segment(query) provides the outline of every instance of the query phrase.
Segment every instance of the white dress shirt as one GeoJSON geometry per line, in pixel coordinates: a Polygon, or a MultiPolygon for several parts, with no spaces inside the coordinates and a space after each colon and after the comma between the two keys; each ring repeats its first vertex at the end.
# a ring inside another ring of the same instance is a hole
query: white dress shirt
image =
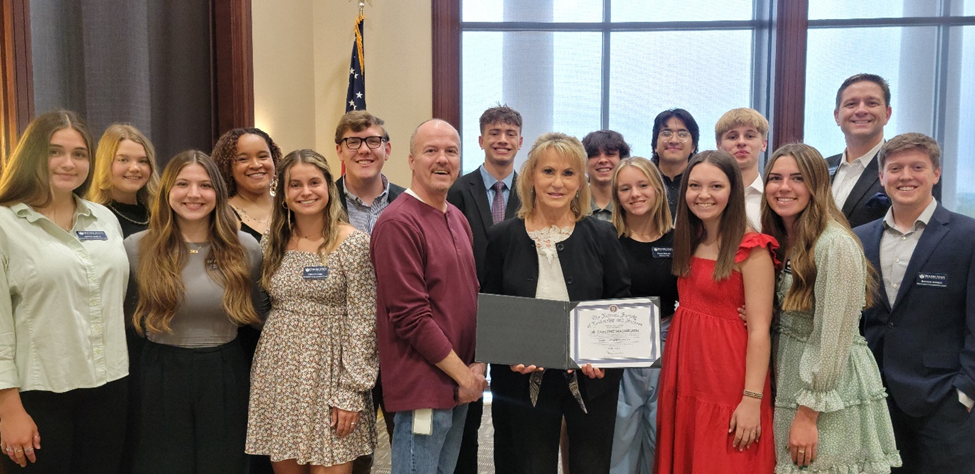
{"type": "Polygon", "coordinates": [[[844,150],[839,166],[836,171],[832,183],[832,191],[835,203],[841,210],[857,182],[863,173],[866,167],[879,151],[882,146],[885,142],[882,139],[878,144],[865,154],[850,162],[847,161],[847,152],[844,150]]]}

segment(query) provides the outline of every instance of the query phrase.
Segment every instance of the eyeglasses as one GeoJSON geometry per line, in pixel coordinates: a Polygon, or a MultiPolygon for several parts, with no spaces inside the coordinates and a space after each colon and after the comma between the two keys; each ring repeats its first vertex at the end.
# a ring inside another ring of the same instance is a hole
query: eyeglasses
{"type": "Polygon", "coordinates": [[[680,130],[675,132],[669,129],[665,129],[660,132],[660,136],[664,138],[669,139],[676,135],[679,141],[684,142],[691,138],[691,134],[686,130],[680,130]]]}
{"type": "Polygon", "coordinates": [[[370,136],[365,138],[355,137],[347,137],[342,139],[342,140],[350,150],[358,150],[364,141],[369,149],[378,149],[386,140],[380,136],[370,136]]]}

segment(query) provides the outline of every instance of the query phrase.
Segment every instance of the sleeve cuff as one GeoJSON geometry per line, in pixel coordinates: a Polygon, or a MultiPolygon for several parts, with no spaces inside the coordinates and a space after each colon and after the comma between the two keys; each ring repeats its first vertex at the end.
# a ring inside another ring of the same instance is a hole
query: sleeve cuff
{"type": "Polygon", "coordinates": [[[835,412],[847,407],[837,390],[819,391],[804,389],[797,394],[796,401],[797,405],[805,406],[815,411],[822,413],[835,412]]]}
{"type": "Polygon", "coordinates": [[[975,405],[975,400],[974,400],[959,389],[956,389],[958,396],[958,401],[964,405],[971,411],[975,405]]]}

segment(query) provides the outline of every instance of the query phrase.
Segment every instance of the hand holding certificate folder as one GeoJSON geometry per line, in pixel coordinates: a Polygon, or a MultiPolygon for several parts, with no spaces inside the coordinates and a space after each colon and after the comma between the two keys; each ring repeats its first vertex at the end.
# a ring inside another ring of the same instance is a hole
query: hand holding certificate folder
{"type": "Polygon", "coordinates": [[[577,369],[586,364],[601,368],[650,367],[660,356],[659,318],[659,299],[655,297],[570,302],[496,295],[479,293],[476,360],[483,362],[511,365],[521,364],[556,369],[577,369]]]}

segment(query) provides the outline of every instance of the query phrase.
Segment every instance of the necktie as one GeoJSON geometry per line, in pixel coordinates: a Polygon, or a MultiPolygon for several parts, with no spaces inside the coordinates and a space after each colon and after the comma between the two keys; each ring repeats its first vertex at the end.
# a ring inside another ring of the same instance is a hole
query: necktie
{"type": "Polygon", "coordinates": [[[493,200],[491,209],[492,213],[493,223],[496,224],[500,222],[504,219],[504,200],[503,191],[504,183],[501,181],[497,181],[493,186],[495,193],[493,200]]]}

